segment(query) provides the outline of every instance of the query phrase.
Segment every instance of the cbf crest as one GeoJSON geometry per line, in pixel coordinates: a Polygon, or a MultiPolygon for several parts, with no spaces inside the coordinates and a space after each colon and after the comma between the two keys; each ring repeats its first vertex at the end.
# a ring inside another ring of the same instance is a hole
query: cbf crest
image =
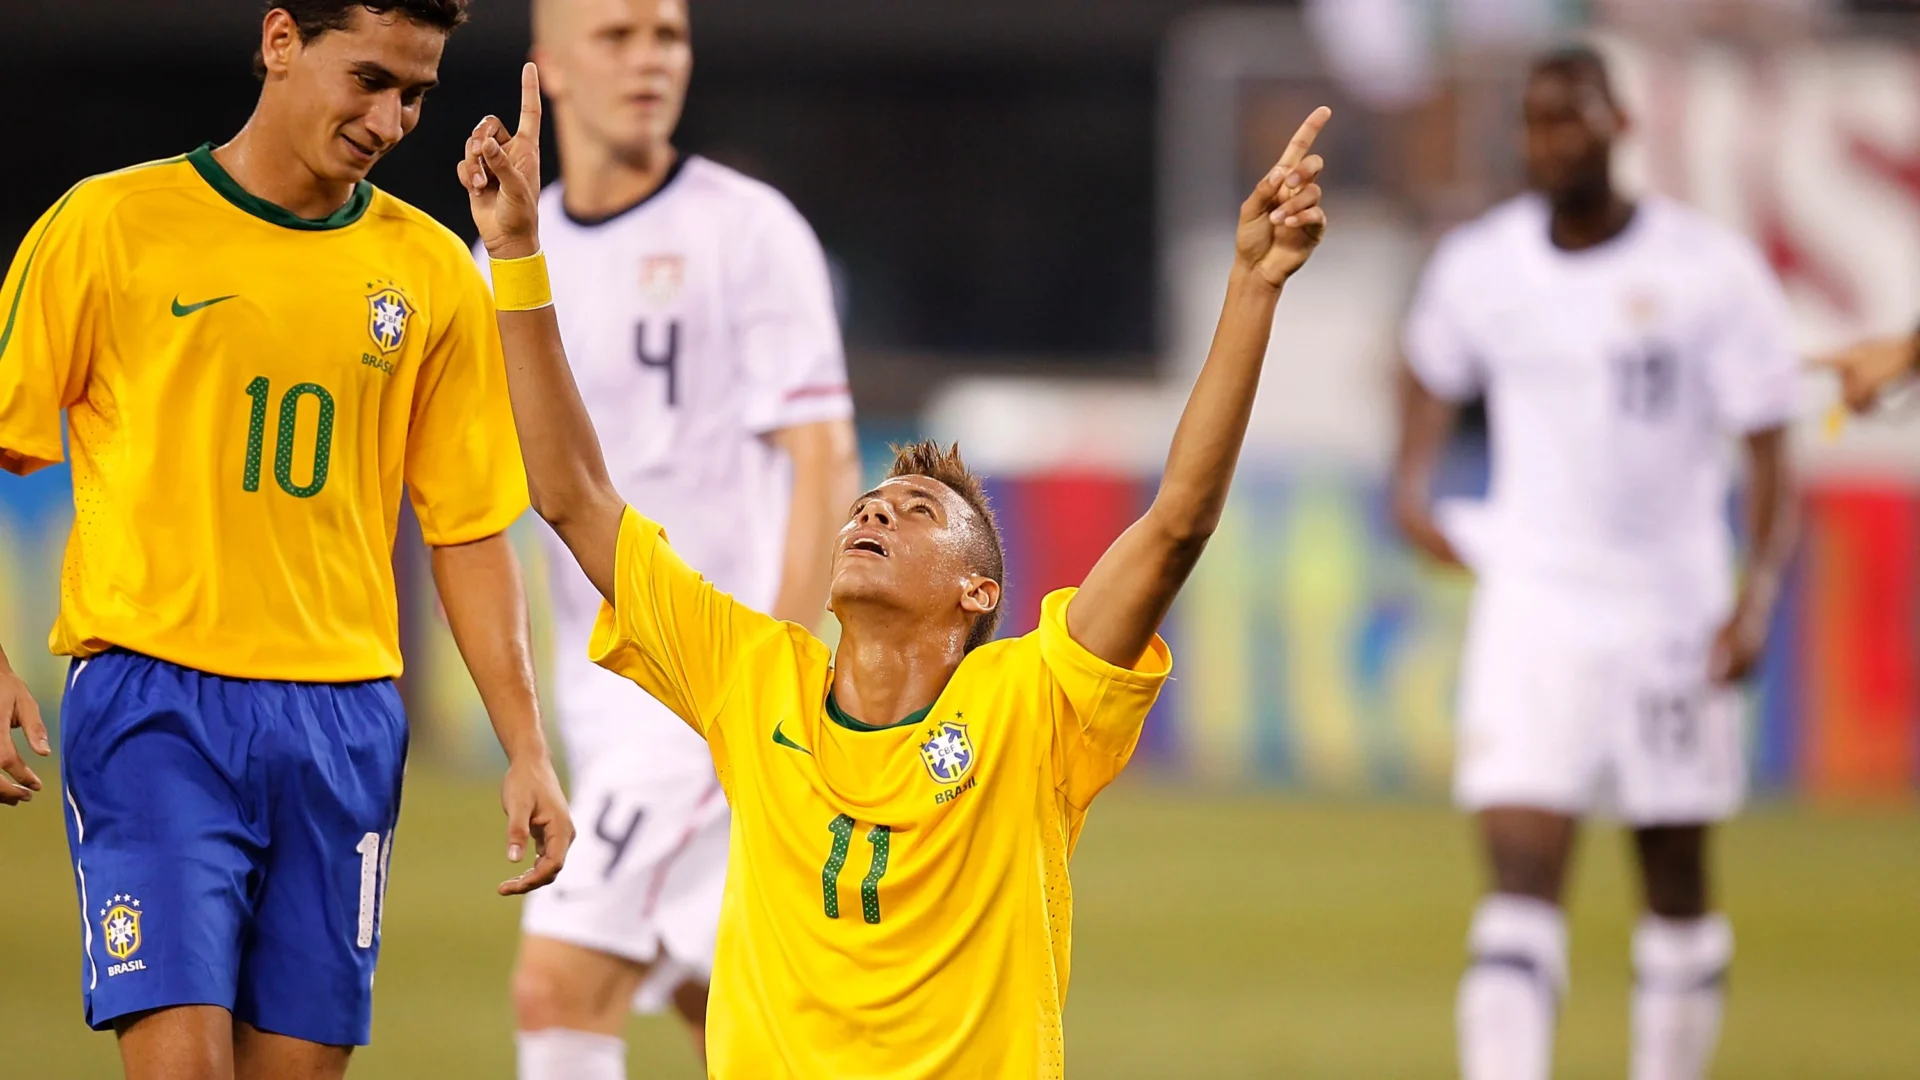
{"type": "Polygon", "coordinates": [[[923,761],[933,779],[943,784],[954,784],[968,773],[975,759],[975,749],[970,739],[966,725],[956,719],[942,722],[930,732],[929,737],[919,746],[923,761]]]}
{"type": "Polygon", "coordinates": [[[372,290],[367,297],[370,335],[382,355],[392,354],[403,346],[414,307],[397,287],[390,284],[369,285],[372,290]]]}
{"type": "Polygon", "coordinates": [[[141,948],[142,941],[140,901],[130,895],[116,894],[108,904],[99,909],[98,914],[106,952],[117,961],[126,961],[141,948]]]}

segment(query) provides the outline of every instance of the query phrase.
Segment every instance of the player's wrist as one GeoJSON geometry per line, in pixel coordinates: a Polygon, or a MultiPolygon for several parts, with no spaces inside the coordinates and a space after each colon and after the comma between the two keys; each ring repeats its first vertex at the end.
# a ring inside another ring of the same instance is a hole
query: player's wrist
{"type": "Polygon", "coordinates": [[[1279,295],[1291,273],[1282,276],[1279,282],[1270,281],[1256,267],[1243,259],[1237,261],[1230,276],[1228,293],[1230,299],[1240,299],[1261,302],[1271,302],[1279,295]]]}
{"type": "Polygon", "coordinates": [[[509,256],[490,252],[496,309],[503,312],[530,311],[552,306],[553,300],[550,281],[545,258],[537,247],[523,255],[509,256]]]}
{"type": "Polygon", "coordinates": [[[541,252],[538,233],[529,233],[524,235],[511,234],[483,240],[491,259],[498,260],[513,260],[529,258],[541,252]]]}

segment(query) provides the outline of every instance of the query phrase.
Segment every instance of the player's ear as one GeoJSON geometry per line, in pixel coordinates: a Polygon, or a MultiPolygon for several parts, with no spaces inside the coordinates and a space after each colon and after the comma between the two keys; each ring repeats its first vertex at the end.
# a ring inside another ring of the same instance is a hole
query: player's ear
{"type": "Polygon", "coordinates": [[[961,598],[961,608],[971,615],[984,615],[996,610],[1000,602],[1002,590],[999,583],[983,576],[970,575],[961,598]]]}
{"type": "Polygon", "coordinates": [[[263,21],[260,54],[260,64],[266,76],[285,76],[294,56],[301,44],[298,28],[291,14],[283,8],[274,8],[268,12],[263,21]]]}

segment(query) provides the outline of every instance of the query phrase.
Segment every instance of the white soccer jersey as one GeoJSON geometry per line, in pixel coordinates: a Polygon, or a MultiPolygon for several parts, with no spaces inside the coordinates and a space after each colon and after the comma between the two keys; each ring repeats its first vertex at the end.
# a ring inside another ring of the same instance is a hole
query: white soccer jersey
{"type": "Polygon", "coordinates": [[[1654,196],[1642,199],[1628,228],[1611,242],[1578,253],[1559,250],[1549,240],[1549,207],[1531,194],[1509,201],[1445,237],[1427,269],[1407,324],[1404,350],[1415,375],[1432,393],[1455,400],[1486,392],[1491,429],[1492,465],[1485,534],[1459,538],[1463,556],[1483,574],[1516,573],[1660,595],[1689,612],[1720,611],[1731,597],[1732,548],[1728,517],[1728,437],[1790,422],[1796,412],[1798,370],[1784,297],[1762,257],[1746,240],[1680,203],[1654,196]]]}
{"type": "MultiPolygon", "coordinates": [[[[567,355],[621,496],[664,525],[678,553],[720,587],[754,608],[768,610],[778,594],[791,488],[790,464],[762,436],[787,427],[853,415],[826,257],[801,214],[776,190],[707,159],[685,156],[653,196],[605,220],[579,221],[565,212],[559,183],[542,193],[540,230],[567,355]]],[[[712,766],[703,742],[661,707],[636,717],[632,701],[645,693],[587,660],[587,641],[602,599],[554,534],[546,533],[557,659],[554,677],[562,726],[576,774],[585,757],[637,745],[645,752],[622,761],[651,773],[712,766]]]]}

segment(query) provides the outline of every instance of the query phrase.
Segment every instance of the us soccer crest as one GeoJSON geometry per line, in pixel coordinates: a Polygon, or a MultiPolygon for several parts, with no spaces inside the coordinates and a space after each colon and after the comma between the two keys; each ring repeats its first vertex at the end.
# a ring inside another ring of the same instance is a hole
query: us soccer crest
{"type": "Polygon", "coordinates": [[[140,901],[128,895],[116,894],[108,905],[99,910],[100,924],[107,953],[117,960],[124,961],[138,951],[142,943],[140,901]]]}
{"type": "Polygon", "coordinates": [[[410,318],[415,310],[398,288],[389,285],[377,288],[367,297],[369,309],[368,332],[383,355],[393,353],[403,346],[410,318]]]}
{"type": "Polygon", "coordinates": [[[953,784],[967,774],[975,760],[975,751],[965,724],[954,721],[943,721],[929,738],[919,748],[930,775],[937,781],[944,784],[953,784]]]}
{"type": "Polygon", "coordinates": [[[640,270],[640,288],[643,295],[659,307],[669,304],[678,296],[684,280],[684,257],[677,255],[655,255],[646,257],[642,260],[640,270]]]}

